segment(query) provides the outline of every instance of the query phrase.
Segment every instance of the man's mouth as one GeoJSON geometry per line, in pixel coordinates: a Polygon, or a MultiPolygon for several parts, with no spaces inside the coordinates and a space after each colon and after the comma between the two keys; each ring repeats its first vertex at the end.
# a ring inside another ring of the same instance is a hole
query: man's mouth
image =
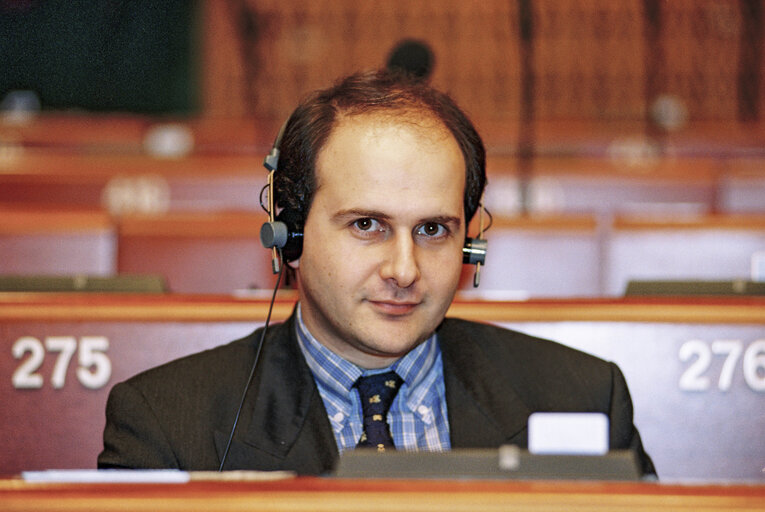
{"type": "Polygon", "coordinates": [[[401,316],[409,314],[414,311],[421,302],[386,300],[369,300],[369,303],[378,311],[391,316],[401,316]]]}

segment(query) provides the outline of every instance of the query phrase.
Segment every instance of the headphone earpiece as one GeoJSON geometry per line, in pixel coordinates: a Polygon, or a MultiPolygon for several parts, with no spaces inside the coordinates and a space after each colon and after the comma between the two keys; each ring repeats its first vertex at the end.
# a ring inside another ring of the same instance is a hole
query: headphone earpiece
{"type": "Polygon", "coordinates": [[[270,219],[262,225],[260,232],[261,242],[265,248],[272,249],[272,270],[274,274],[280,273],[280,259],[284,262],[296,261],[301,255],[303,243],[303,228],[300,215],[294,210],[286,208],[275,217],[275,198],[274,175],[277,171],[280,152],[280,145],[288,122],[284,122],[281,127],[270,152],[264,159],[263,165],[269,171],[268,182],[268,205],[267,212],[270,219]]]}
{"type": "Polygon", "coordinates": [[[479,204],[479,233],[477,238],[466,237],[463,249],[463,264],[472,264],[476,266],[473,282],[473,287],[478,287],[480,283],[480,268],[485,262],[486,254],[488,246],[487,240],[483,239],[484,231],[490,227],[492,217],[490,213],[484,208],[483,204],[479,204]],[[490,220],[489,226],[484,229],[483,216],[484,211],[489,216],[490,220]]]}
{"type": "Polygon", "coordinates": [[[263,224],[260,231],[260,236],[261,242],[265,248],[276,248],[281,250],[282,260],[286,262],[294,261],[300,257],[302,251],[303,239],[303,231],[299,214],[295,211],[291,209],[285,209],[276,216],[275,221],[270,221],[263,224]]]}
{"type": "Polygon", "coordinates": [[[484,264],[485,260],[488,243],[487,240],[480,238],[474,238],[466,237],[464,246],[463,247],[463,264],[484,264]]]}

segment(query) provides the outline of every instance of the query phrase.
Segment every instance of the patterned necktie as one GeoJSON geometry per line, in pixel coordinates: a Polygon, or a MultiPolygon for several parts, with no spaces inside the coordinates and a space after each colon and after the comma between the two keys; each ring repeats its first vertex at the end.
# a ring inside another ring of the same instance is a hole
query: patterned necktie
{"type": "Polygon", "coordinates": [[[358,388],[362,405],[364,430],[357,447],[374,447],[379,452],[383,452],[387,448],[395,448],[387,420],[387,414],[403,380],[394,371],[381,374],[377,374],[359,378],[354,385],[358,388]]]}

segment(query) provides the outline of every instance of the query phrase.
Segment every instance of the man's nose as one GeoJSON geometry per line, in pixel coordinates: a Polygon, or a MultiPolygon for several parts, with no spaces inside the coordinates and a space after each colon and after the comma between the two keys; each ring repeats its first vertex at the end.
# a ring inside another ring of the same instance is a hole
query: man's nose
{"type": "Polygon", "coordinates": [[[418,261],[416,250],[416,245],[410,233],[393,237],[387,245],[385,257],[380,269],[381,277],[385,280],[392,280],[399,288],[406,288],[410,286],[418,280],[420,276],[418,261]]]}

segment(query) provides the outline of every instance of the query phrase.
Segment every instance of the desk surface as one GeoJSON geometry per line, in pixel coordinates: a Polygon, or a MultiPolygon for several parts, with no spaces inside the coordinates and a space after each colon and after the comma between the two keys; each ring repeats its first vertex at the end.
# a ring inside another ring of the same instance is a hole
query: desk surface
{"type": "Polygon", "coordinates": [[[350,480],[301,477],[301,478],[262,482],[236,481],[193,481],[185,484],[32,484],[17,480],[0,480],[0,501],[6,511],[130,510],[135,511],[219,511],[254,510],[295,511],[395,510],[400,511],[579,511],[660,511],[664,510],[713,511],[765,511],[765,485],[673,485],[645,483],[441,480],[434,481],[372,480],[350,480]]]}

